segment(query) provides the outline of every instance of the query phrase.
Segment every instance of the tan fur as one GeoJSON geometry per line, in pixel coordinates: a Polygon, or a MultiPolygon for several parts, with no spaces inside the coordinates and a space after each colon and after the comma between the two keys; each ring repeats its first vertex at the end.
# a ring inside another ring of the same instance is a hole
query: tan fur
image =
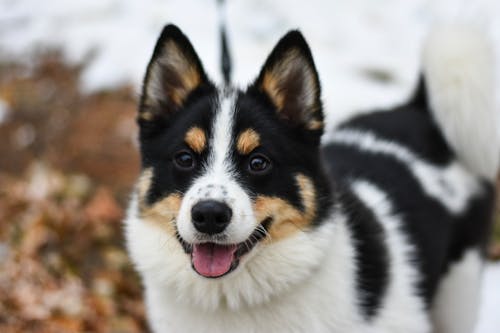
{"type": "Polygon", "coordinates": [[[313,118],[313,114],[320,110],[320,106],[316,102],[315,97],[318,93],[318,87],[315,83],[314,73],[297,50],[290,50],[283,58],[282,60],[264,73],[261,84],[260,89],[267,94],[273,103],[280,112],[287,108],[287,104],[291,100],[303,106],[302,110],[306,128],[312,130],[317,130],[323,128],[323,122],[313,118]],[[301,99],[296,100],[296,96],[286,96],[291,93],[287,89],[287,80],[294,76],[292,73],[301,70],[303,79],[303,91],[300,95],[301,99]]]}
{"type": "Polygon", "coordinates": [[[167,231],[171,236],[175,236],[176,232],[175,225],[175,219],[178,214],[182,201],[182,197],[179,193],[174,193],[169,195],[161,200],[155,203],[151,206],[142,206],[140,212],[141,218],[146,221],[154,224],[158,226],[167,231]]]}
{"type": "Polygon", "coordinates": [[[270,72],[266,72],[264,75],[261,88],[267,93],[271,100],[278,110],[282,110],[284,105],[284,96],[281,92],[279,81],[279,79],[274,73],[270,72]]]}
{"type": "Polygon", "coordinates": [[[201,128],[197,127],[192,127],[186,132],[184,140],[189,147],[194,151],[197,153],[201,153],[206,147],[206,137],[205,133],[201,128]]]}
{"type": "Polygon", "coordinates": [[[258,196],[254,203],[254,212],[258,220],[261,221],[268,217],[272,217],[273,221],[268,231],[270,236],[266,241],[274,241],[289,237],[295,233],[303,230],[307,230],[310,225],[313,221],[316,215],[316,192],[311,179],[299,173],[296,177],[297,184],[304,208],[304,211],[301,211],[285,200],[277,197],[262,196],[258,196]]]}
{"type": "Polygon", "coordinates": [[[186,58],[182,52],[173,41],[168,41],[165,47],[167,51],[163,58],[165,59],[164,64],[172,68],[175,68],[178,73],[181,74],[180,79],[182,80],[182,84],[170,92],[170,96],[173,102],[178,106],[182,105],[183,101],[191,91],[192,91],[200,84],[201,80],[200,74],[196,68],[186,58]]]}
{"type": "Polygon", "coordinates": [[[259,134],[252,129],[249,128],[242,132],[241,133],[238,137],[237,142],[237,149],[241,154],[246,155],[253,151],[256,148],[260,145],[260,138],[259,134]]]}
{"type": "Polygon", "coordinates": [[[143,171],[136,186],[139,202],[139,210],[140,216],[144,221],[155,224],[164,230],[166,230],[169,235],[175,236],[176,232],[174,221],[180,208],[182,201],[182,196],[177,193],[173,193],[157,202],[152,205],[148,205],[145,199],[150,187],[153,174],[152,169],[148,168],[143,171]]]}
{"type": "Polygon", "coordinates": [[[283,86],[287,77],[290,73],[291,69],[296,66],[300,66],[307,71],[307,68],[303,62],[302,58],[297,50],[291,50],[282,58],[284,59],[269,70],[265,72],[262,83],[261,89],[267,93],[278,110],[282,110],[284,106],[286,91],[283,90],[283,86]]]}
{"type": "MultiPolygon", "coordinates": [[[[144,103],[146,108],[158,106],[157,103],[166,97],[177,107],[181,107],[188,95],[201,84],[202,79],[201,74],[194,64],[191,62],[179,48],[176,43],[170,40],[166,42],[163,55],[152,66],[149,70],[149,79],[147,83],[147,88],[146,99],[144,103]],[[172,75],[165,80],[169,82],[166,86],[165,82],[164,74],[172,75]]],[[[147,111],[141,113],[139,118],[149,121],[154,119],[158,115],[147,111]]]]}
{"type": "Polygon", "coordinates": [[[138,196],[139,201],[142,206],[143,202],[151,185],[152,178],[153,174],[153,172],[152,168],[148,168],[143,170],[136,184],[136,189],[138,196]]]}

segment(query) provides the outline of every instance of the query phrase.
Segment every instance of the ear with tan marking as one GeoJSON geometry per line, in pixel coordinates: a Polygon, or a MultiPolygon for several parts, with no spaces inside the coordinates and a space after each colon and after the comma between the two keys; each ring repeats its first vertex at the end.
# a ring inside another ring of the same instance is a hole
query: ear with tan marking
{"type": "Polygon", "coordinates": [[[320,86],[318,76],[310,50],[302,34],[295,30],[289,32],[280,40],[267,59],[254,85],[257,89],[266,94],[277,109],[281,117],[296,125],[300,125],[309,130],[323,130],[323,117],[320,96],[320,86]]]}
{"type": "Polygon", "coordinates": [[[143,121],[151,121],[162,115],[166,115],[182,107],[187,97],[195,90],[203,84],[209,83],[208,79],[204,71],[201,63],[193,47],[186,36],[175,25],[167,25],[163,30],[157,42],[144,79],[139,112],[139,119],[143,121]]]}

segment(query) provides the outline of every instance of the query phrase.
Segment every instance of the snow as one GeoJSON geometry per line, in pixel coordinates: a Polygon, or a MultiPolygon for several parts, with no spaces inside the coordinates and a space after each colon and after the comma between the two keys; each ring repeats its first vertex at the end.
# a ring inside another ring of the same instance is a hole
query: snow
{"type": "Polygon", "coordinates": [[[500,315],[499,317],[500,309],[500,263],[490,264],[485,271],[482,292],[482,303],[480,308],[479,321],[475,333],[498,333],[500,330],[500,315]]]}
{"type": "MultiPolygon", "coordinates": [[[[245,85],[255,77],[266,56],[278,38],[291,28],[300,28],[311,45],[322,80],[329,123],[333,124],[355,110],[361,110],[395,103],[409,94],[417,75],[421,40],[432,22],[459,18],[476,21],[489,28],[500,46],[500,2],[493,0],[481,0],[472,3],[464,0],[380,0],[376,1],[312,0],[256,0],[252,1],[228,1],[227,12],[231,49],[233,53],[235,81],[245,85]],[[380,72],[392,79],[383,85],[365,73],[380,72]]],[[[88,0],[69,3],[63,0],[0,0],[0,54],[7,57],[28,57],[30,51],[62,47],[68,60],[72,62],[88,61],[89,65],[84,72],[81,83],[84,91],[92,91],[128,82],[138,89],[157,35],[166,22],[173,22],[180,26],[190,38],[201,56],[210,75],[219,82],[219,46],[217,30],[217,12],[214,0],[88,0]]]]}
{"type": "MultiPolygon", "coordinates": [[[[329,125],[333,125],[353,112],[393,104],[403,99],[411,92],[417,76],[421,41],[433,23],[453,20],[470,21],[489,30],[496,44],[500,62],[500,0],[468,0],[308,0],[264,0],[242,1],[228,0],[226,11],[228,21],[230,46],[233,57],[233,77],[240,85],[246,85],[254,78],[268,53],[279,38],[289,29],[300,28],[312,48],[323,85],[323,93],[329,125]],[[383,83],[375,77],[387,78],[383,83]]],[[[130,83],[138,90],[156,39],[163,25],[168,22],[176,23],[190,38],[201,57],[210,76],[220,83],[219,60],[218,19],[215,0],[94,0],[78,1],[56,0],[0,0],[0,57],[31,61],[34,51],[41,52],[53,48],[62,48],[67,61],[73,63],[88,62],[81,80],[81,88],[88,92],[130,83]]],[[[480,323],[477,333],[492,333],[500,330],[500,316],[495,315],[500,307],[500,265],[488,267],[485,277],[486,285],[480,323]]],[[[5,109],[0,102],[0,120],[5,109]]]]}

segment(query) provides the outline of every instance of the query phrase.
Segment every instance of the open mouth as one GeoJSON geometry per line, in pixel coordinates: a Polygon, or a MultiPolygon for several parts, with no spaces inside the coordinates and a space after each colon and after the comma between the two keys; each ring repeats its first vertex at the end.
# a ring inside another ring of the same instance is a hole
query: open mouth
{"type": "Polygon", "coordinates": [[[209,278],[216,278],[221,277],[231,272],[237,268],[242,257],[253,249],[260,241],[266,237],[268,227],[272,219],[267,217],[254,231],[246,241],[236,244],[221,244],[209,242],[190,244],[184,241],[179,237],[186,252],[191,255],[191,263],[194,270],[202,276],[209,278]]]}

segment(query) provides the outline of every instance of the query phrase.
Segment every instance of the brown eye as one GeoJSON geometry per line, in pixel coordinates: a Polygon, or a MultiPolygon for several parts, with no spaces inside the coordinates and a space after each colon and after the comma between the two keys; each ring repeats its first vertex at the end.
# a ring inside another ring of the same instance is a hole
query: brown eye
{"type": "Polygon", "coordinates": [[[251,173],[258,174],[263,174],[270,170],[271,164],[270,160],[266,157],[260,154],[258,154],[251,157],[249,163],[249,170],[251,173]]]}
{"type": "Polygon", "coordinates": [[[193,155],[188,151],[179,151],[174,157],[174,163],[177,167],[178,168],[184,170],[190,170],[194,168],[195,162],[193,155]]]}

